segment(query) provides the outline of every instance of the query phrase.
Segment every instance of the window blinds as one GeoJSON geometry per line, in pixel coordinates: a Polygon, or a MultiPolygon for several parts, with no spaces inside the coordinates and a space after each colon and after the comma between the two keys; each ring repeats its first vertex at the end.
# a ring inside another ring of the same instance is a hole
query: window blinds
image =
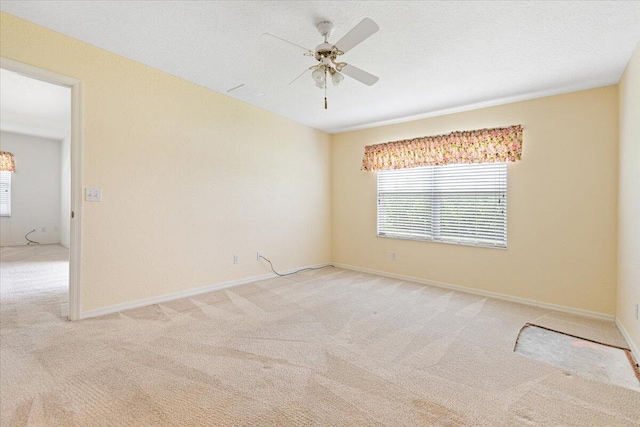
{"type": "Polygon", "coordinates": [[[0,171],[0,216],[11,216],[11,172],[7,171],[0,171]]]}
{"type": "Polygon", "coordinates": [[[378,171],[378,235],[380,236],[490,247],[506,248],[507,188],[507,163],[456,164],[378,171]]]}

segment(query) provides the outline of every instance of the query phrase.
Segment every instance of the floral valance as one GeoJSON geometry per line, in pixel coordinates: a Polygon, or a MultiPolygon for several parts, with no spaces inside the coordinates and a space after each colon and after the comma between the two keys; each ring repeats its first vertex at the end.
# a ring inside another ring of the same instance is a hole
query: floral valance
{"type": "Polygon", "coordinates": [[[413,139],[366,146],[361,170],[370,171],[386,170],[461,163],[465,164],[516,161],[521,159],[522,147],[522,126],[518,125],[510,127],[455,132],[445,135],[423,137],[413,139]]]}
{"type": "Polygon", "coordinates": [[[0,171],[4,171],[15,172],[15,162],[13,154],[9,152],[0,151],[0,171]]]}

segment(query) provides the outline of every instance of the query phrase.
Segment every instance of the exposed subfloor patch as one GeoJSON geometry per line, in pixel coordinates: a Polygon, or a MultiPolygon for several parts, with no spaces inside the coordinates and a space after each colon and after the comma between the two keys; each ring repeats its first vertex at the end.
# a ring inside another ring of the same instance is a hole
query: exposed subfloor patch
{"type": "Polygon", "coordinates": [[[640,380],[637,375],[637,368],[628,349],[603,344],[558,332],[531,324],[527,324],[520,332],[514,351],[531,358],[548,363],[579,374],[593,380],[614,384],[634,390],[640,391],[640,380]]]}

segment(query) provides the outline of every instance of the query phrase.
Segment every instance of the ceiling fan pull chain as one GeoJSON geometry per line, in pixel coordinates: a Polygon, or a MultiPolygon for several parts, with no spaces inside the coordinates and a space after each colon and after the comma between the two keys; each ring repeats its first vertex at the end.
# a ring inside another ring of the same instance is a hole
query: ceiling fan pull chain
{"type": "Polygon", "coordinates": [[[326,111],[327,109],[327,82],[326,75],[327,77],[326,67],[325,70],[325,82],[324,87],[325,97],[324,99],[325,103],[324,107],[326,111]]]}

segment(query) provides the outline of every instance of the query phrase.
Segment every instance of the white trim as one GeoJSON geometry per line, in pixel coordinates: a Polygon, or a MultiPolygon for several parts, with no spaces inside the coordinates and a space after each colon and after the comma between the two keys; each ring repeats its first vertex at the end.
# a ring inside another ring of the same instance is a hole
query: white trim
{"type": "Polygon", "coordinates": [[[615,323],[625,339],[628,345],[630,350],[634,357],[636,363],[640,365],[640,352],[636,344],[632,339],[630,335],[622,323],[621,323],[619,318],[615,318],[615,323]]]}
{"type": "Polygon", "coordinates": [[[71,87],[71,157],[70,161],[71,175],[71,210],[74,214],[74,219],[70,221],[70,243],[69,296],[69,320],[79,320],[81,311],[81,261],[82,189],[82,84],[80,80],[9,59],[0,56],[0,68],[10,70],[35,79],[62,86],[71,87]]]}
{"type": "Polygon", "coordinates": [[[82,228],[83,170],[82,162],[83,154],[82,82],[78,82],[72,86],[71,137],[70,143],[71,187],[70,201],[74,219],[70,219],[70,274],[69,317],[72,321],[80,319],[81,307],[81,254],[82,228]]]}
{"type": "Polygon", "coordinates": [[[336,263],[332,263],[337,267],[350,270],[368,273],[393,278],[459,291],[523,304],[582,316],[596,319],[614,322],[616,316],[581,309],[558,305],[519,297],[462,286],[439,282],[375,270],[344,264],[336,263]]]}
{"type": "MultiPolygon", "coordinates": [[[[163,295],[130,301],[113,305],[80,313],[80,319],[84,319],[102,316],[115,313],[126,310],[162,303],[182,298],[194,296],[259,281],[278,277],[276,274],[272,273],[262,275],[249,277],[250,278],[239,279],[187,290],[163,295]]],[[[300,269],[324,267],[332,264],[328,263],[324,263],[306,267],[302,267],[286,270],[284,274],[293,272],[300,269]]]]}

